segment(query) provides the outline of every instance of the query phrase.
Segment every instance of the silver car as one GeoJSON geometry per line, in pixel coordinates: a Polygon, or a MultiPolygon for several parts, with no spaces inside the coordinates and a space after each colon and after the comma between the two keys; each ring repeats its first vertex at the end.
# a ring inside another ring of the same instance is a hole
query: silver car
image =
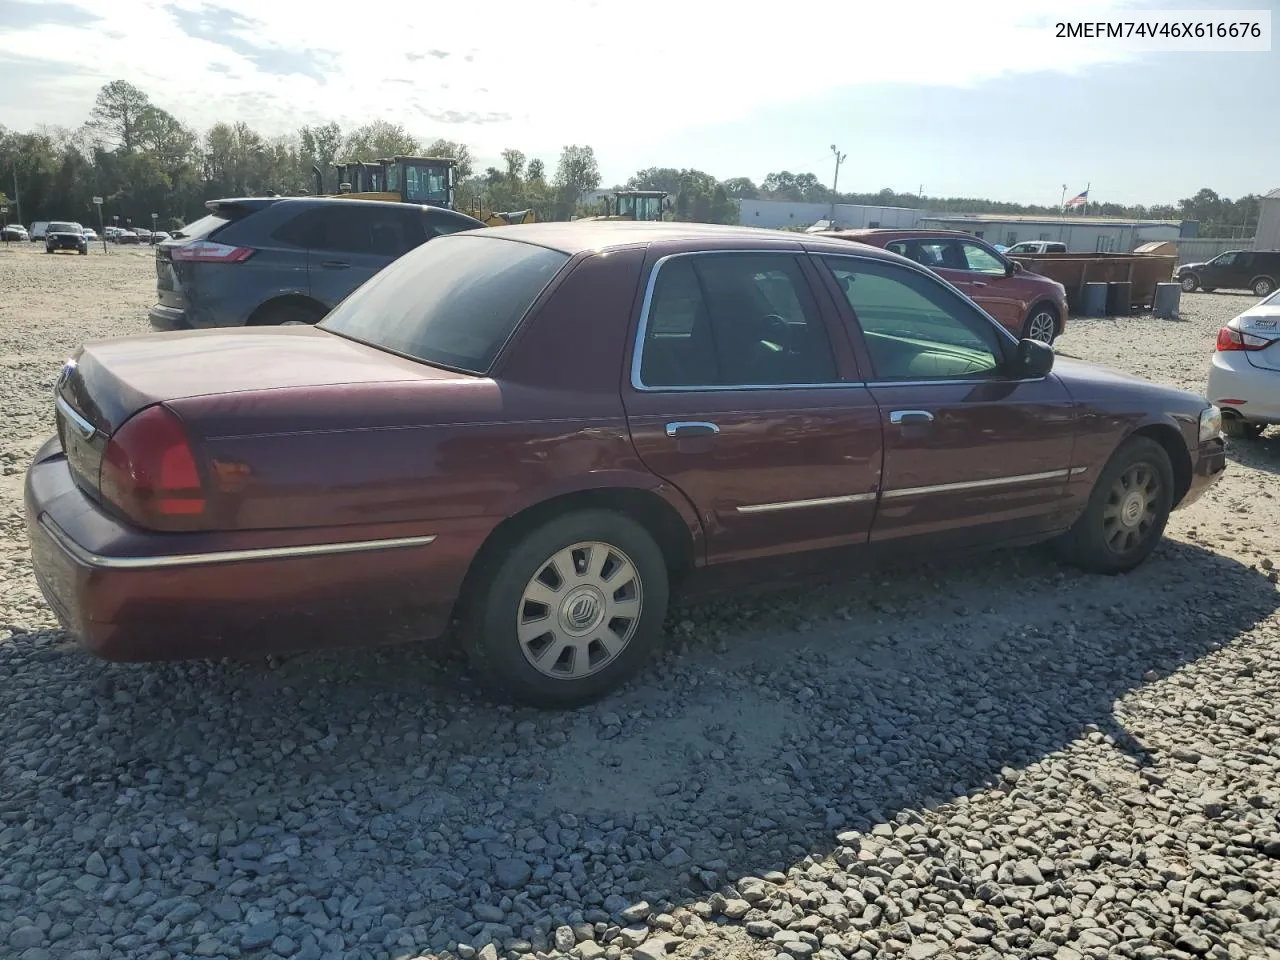
{"type": "Polygon", "coordinates": [[[1228,437],[1246,438],[1258,436],[1268,424],[1280,424],[1280,289],[1230,321],[1219,332],[1209,372],[1207,394],[1210,401],[1220,407],[1223,415],[1223,431],[1228,437]]]}

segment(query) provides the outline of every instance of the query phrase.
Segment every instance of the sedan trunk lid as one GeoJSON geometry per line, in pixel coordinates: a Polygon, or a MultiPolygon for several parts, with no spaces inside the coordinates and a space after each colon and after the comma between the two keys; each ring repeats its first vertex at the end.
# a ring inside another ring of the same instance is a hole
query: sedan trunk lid
{"type": "Polygon", "coordinates": [[[1280,371],[1280,303],[1264,303],[1253,308],[1239,317],[1239,329],[1244,333],[1271,340],[1272,344],[1261,350],[1249,350],[1244,353],[1251,365],[1257,368],[1274,371],[1280,371]]]}

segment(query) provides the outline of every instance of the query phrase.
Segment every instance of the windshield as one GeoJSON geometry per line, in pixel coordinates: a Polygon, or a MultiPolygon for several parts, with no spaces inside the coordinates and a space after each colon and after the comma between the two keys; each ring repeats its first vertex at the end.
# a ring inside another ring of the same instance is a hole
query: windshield
{"type": "Polygon", "coordinates": [[[538,296],[570,258],[565,253],[497,237],[461,233],[434,239],[394,262],[342,301],[319,325],[322,329],[428,363],[478,374],[485,372],[538,296]]]}
{"type": "Polygon", "coordinates": [[[67,222],[52,222],[48,228],[48,232],[67,233],[82,233],[83,229],[79,224],[67,222]]]}

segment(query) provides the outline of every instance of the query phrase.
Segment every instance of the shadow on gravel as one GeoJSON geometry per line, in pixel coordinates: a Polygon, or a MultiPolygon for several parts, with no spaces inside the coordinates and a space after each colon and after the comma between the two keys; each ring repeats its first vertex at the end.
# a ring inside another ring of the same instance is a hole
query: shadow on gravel
{"type": "Polygon", "coordinates": [[[1228,441],[1227,452],[1229,459],[1252,468],[1272,473],[1280,473],[1280,427],[1270,427],[1260,437],[1252,439],[1232,439],[1228,441]]]}
{"type": "MultiPolygon", "coordinates": [[[[1118,698],[1233,641],[1280,605],[1276,587],[1257,572],[1197,546],[1169,541],[1141,570],[1121,578],[1090,577],[1060,568],[1037,552],[1000,553],[954,569],[920,568],[677,610],[671,620],[674,650],[626,692],[588,709],[565,715],[512,709],[475,695],[463,667],[413,647],[299,657],[273,669],[247,664],[111,665],[88,659],[56,635],[20,637],[1,648],[0,849],[8,863],[5,911],[36,915],[53,871],[80,878],[88,854],[101,850],[109,867],[100,885],[137,879],[156,895],[116,902],[116,929],[133,930],[184,897],[209,910],[237,880],[244,899],[276,897],[283,930],[380,956],[401,948],[543,936],[563,921],[606,921],[630,901],[685,903],[740,875],[787,868],[830,853],[839,830],[865,829],[990,785],[1097,729],[1141,765],[1145,751],[1113,716],[1118,698]]],[[[196,940],[175,927],[171,948],[189,949],[196,940]]],[[[94,943],[89,919],[73,935],[94,943]]],[[[236,923],[211,918],[214,932],[236,923]]]]}

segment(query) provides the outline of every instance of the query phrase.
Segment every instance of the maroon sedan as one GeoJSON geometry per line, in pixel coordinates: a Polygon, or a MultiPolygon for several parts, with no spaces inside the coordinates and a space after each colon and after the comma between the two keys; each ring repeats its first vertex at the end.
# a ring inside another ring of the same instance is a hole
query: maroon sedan
{"type": "Polygon", "coordinates": [[[960,231],[876,228],[824,232],[823,235],[879,246],[929,267],[970,298],[1015,335],[1051,343],[1064,331],[1068,313],[1068,303],[1064,286],[1055,280],[1026,269],[1022,263],[1008,258],[979,238],[960,231]]]}
{"type": "Polygon", "coordinates": [[[902,256],[844,240],[685,224],[545,224],[454,234],[414,250],[358,289],[318,325],[153,334],[85,344],[65,367],[55,394],[58,435],[39,451],[26,479],[26,508],[37,579],[60,619],[98,656],[129,660],[242,654],[440,634],[452,621],[477,670],[514,698],[544,706],[588,701],[616,687],[645,662],[660,638],[670,587],[688,575],[749,560],[902,549],[919,553],[1056,539],[1070,561],[1105,574],[1132,569],[1157,545],[1171,509],[1195,500],[1225,469],[1218,410],[1199,397],[1054,356],[1050,346],[1014,337],[932,273],[902,256]]]}

